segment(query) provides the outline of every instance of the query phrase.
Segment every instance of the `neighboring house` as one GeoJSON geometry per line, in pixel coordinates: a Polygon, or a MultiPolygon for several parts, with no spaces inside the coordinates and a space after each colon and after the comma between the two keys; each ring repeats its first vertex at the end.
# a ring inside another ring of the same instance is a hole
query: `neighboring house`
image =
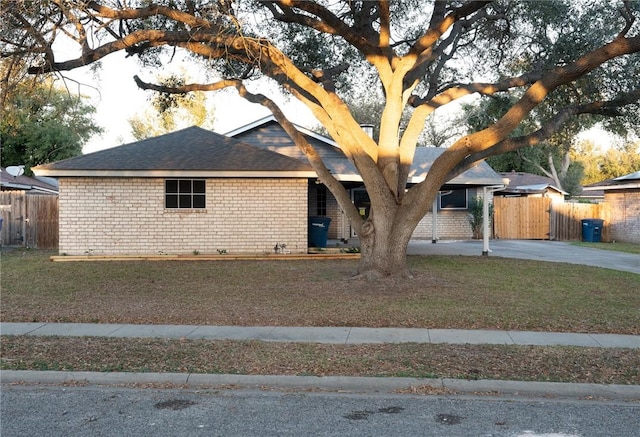
{"type": "Polygon", "coordinates": [[[604,190],[604,195],[605,203],[609,205],[610,211],[610,239],[625,242],[640,243],[640,171],[616,178],[610,179],[583,187],[585,192],[604,190]]]}
{"type": "Polygon", "coordinates": [[[554,185],[555,183],[553,179],[548,177],[533,174],[524,172],[501,172],[500,174],[503,179],[509,179],[508,185],[503,189],[495,192],[495,196],[512,197],[538,197],[551,198],[553,202],[564,202],[565,197],[568,193],[554,185]]]}
{"type": "MultiPolygon", "coordinates": [[[[316,174],[283,130],[270,116],[223,136],[197,127],[33,168],[37,175],[58,177],[60,185],[60,253],[72,255],[91,254],[179,254],[228,252],[233,253],[273,253],[275,244],[284,244],[293,253],[307,252],[308,216],[330,216],[329,238],[347,239],[354,235],[335,199],[322,184],[318,184],[316,174]]],[[[501,185],[501,178],[485,163],[460,175],[444,187],[437,206],[439,238],[471,238],[467,209],[470,200],[481,192],[483,186],[501,185]]],[[[359,175],[334,142],[308,130],[300,128],[324,159],[331,172],[346,186],[363,215],[368,215],[368,199],[359,175]]],[[[419,147],[409,183],[416,183],[423,179],[432,162],[444,150],[419,147]]],[[[416,230],[416,238],[431,238],[430,214],[416,230]]]]}
{"type": "Polygon", "coordinates": [[[5,167],[0,167],[0,191],[23,191],[36,194],[58,194],[58,188],[57,183],[55,180],[48,178],[29,177],[24,175],[14,176],[8,173],[5,167]]]}

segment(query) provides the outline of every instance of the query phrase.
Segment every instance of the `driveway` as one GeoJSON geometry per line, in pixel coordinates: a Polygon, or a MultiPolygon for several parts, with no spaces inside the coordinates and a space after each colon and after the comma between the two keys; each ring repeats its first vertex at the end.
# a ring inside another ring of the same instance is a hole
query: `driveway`
{"type": "MultiPolygon", "coordinates": [[[[533,240],[490,240],[490,252],[488,256],[527,259],[552,262],[560,262],[593,266],[631,272],[640,274],[640,255],[599,249],[595,249],[576,246],[566,242],[533,240]]],[[[429,240],[412,240],[408,248],[408,255],[455,255],[482,256],[483,244],[481,240],[459,241],[440,241],[434,244],[429,240]]]]}

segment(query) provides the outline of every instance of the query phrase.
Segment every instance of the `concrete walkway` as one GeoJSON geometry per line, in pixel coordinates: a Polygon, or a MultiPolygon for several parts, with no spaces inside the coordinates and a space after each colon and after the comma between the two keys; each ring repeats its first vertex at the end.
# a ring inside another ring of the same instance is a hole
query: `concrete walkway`
{"type": "Polygon", "coordinates": [[[358,344],[396,343],[410,342],[425,343],[516,345],[569,346],[608,348],[629,348],[640,349],[640,336],[631,335],[545,332],[486,330],[391,328],[331,327],[297,327],[265,326],[253,327],[227,326],[169,325],[99,324],[69,323],[0,323],[0,335],[53,336],[131,338],[160,338],[222,340],[257,340],[277,342],[291,342],[345,344],[349,345],[358,344]]]}
{"type": "MultiPolygon", "coordinates": [[[[640,255],[607,250],[590,248],[573,245],[566,242],[539,240],[491,240],[489,245],[490,251],[489,256],[525,259],[540,261],[569,263],[593,266],[635,273],[640,274],[640,255]]],[[[476,240],[454,241],[441,240],[434,244],[429,240],[411,240],[408,249],[408,255],[450,255],[481,256],[483,249],[483,241],[476,240]]],[[[604,244],[616,244],[614,243],[600,243],[604,244]]]]}
{"type": "MultiPolygon", "coordinates": [[[[345,344],[419,342],[426,343],[525,345],[550,345],[640,349],[640,336],[626,335],[480,330],[331,327],[247,327],[223,326],[55,323],[0,323],[0,335],[55,336],[81,336],[143,338],[166,338],[228,340],[258,340],[280,342],[299,342],[345,344]]],[[[94,385],[151,384],[170,384],[199,387],[233,387],[245,389],[263,390],[267,387],[289,390],[311,390],[320,389],[344,392],[395,393],[399,390],[409,391],[417,387],[430,387],[435,393],[476,395],[485,392],[503,396],[563,397],[579,399],[592,397],[616,400],[640,400],[640,385],[587,384],[496,380],[466,380],[441,378],[312,376],[201,374],[185,373],[157,373],[38,371],[5,370],[0,373],[1,384],[61,384],[81,382],[94,385]]]]}

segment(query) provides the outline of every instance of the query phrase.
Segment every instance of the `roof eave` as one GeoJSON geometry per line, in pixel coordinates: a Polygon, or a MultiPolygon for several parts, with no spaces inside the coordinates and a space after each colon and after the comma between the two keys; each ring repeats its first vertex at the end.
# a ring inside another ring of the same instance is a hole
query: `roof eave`
{"type": "Polygon", "coordinates": [[[640,189],[640,182],[636,183],[628,184],[621,184],[602,186],[583,187],[583,191],[617,190],[630,189],[640,189]]]}
{"type": "Polygon", "coordinates": [[[34,173],[39,176],[62,177],[105,177],[122,178],[126,177],[153,178],[312,178],[316,177],[316,172],[303,170],[297,171],[225,171],[203,170],[83,170],[34,168],[34,173]]]}

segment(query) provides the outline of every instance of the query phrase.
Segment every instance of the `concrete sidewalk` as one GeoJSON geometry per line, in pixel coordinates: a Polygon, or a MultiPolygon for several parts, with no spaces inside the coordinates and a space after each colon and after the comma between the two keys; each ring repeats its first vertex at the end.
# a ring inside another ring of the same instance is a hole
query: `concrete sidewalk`
{"type": "MultiPolygon", "coordinates": [[[[1,384],[63,384],[80,382],[93,385],[170,384],[199,387],[233,387],[239,389],[263,390],[267,387],[288,390],[331,390],[340,392],[385,393],[409,392],[413,389],[447,395],[489,393],[493,396],[587,398],[640,401],[640,385],[584,384],[545,382],[487,380],[469,380],[438,378],[312,376],[149,373],[37,371],[3,370],[0,374],[1,384]]],[[[168,325],[96,324],[70,323],[0,323],[0,335],[55,336],[83,336],[133,338],[171,338],[225,340],[256,340],[280,342],[297,342],[349,344],[419,342],[428,343],[574,346],[591,347],[640,349],[640,336],[630,335],[566,333],[484,330],[330,327],[248,327],[224,326],[168,325]]]]}
{"type": "MultiPolygon", "coordinates": [[[[573,245],[567,242],[540,240],[490,240],[490,251],[489,256],[494,257],[528,259],[537,261],[558,262],[586,265],[640,274],[640,255],[609,250],[584,247],[573,245]]],[[[434,244],[429,240],[412,240],[409,244],[408,255],[445,255],[482,256],[483,242],[479,240],[473,240],[455,241],[441,240],[434,244]]],[[[605,245],[614,243],[600,243],[605,245]]]]}
{"type": "Polygon", "coordinates": [[[162,325],[107,324],[62,323],[0,323],[0,335],[57,336],[80,337],[84,336],[122,338],[159,338],[225,340],[255,340],[281,342],[325,343],[336,344],[368,344],[413,342],[424,343],[517,345],[570,346],[608,348],[629,348],[640,349],[640,336],[632,335],[547,332],[516,331],[400,328],[324,327],[298,327],[264,326],[253,327],[233,326],[162,325]]]}

